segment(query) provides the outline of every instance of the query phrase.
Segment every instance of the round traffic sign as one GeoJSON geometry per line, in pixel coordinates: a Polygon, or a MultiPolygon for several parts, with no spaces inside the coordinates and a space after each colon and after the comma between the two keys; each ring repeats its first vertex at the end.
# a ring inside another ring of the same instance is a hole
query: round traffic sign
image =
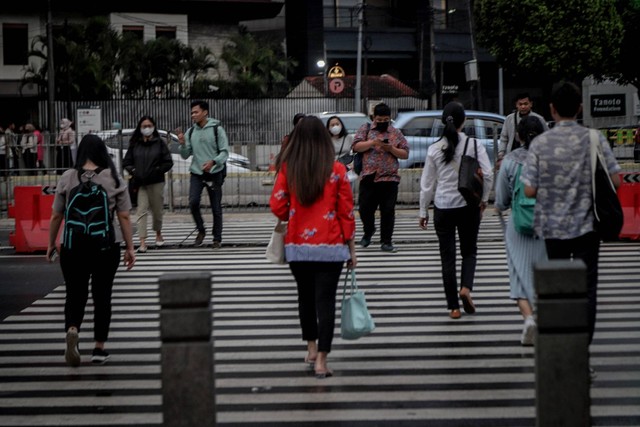
{"type": "Polygon", "coordinates": [[[336,94],[341,93],[344,89],[344,83],[342,79],[338,78],[333,78],[329,83],[329,89],[332,93],[336,94]]]}

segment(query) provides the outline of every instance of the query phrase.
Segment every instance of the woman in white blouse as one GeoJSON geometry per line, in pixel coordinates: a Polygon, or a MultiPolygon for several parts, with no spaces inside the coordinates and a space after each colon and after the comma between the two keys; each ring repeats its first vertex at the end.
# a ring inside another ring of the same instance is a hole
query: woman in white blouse
{"type": "Polygon", "coordinates": [[[483,196],[479,205],[469,205],[458,190],[459,168],[467,137],[461,130],[465,121],[465,112],[461,103],[451,102],[443,110],[442,121],[445,126],[443,136],[429,147],[421,179],[420,206],[420,227],[426,230],[428,222],[428,210],[432,200],[434,204],[434,217],[433,222],[438,239],[442,265],[443,284],[450,318],[457,319],[461,317],[459,300],[461,300],[465,313],[474,314],[476,309],[471,297],[476,267],[478,231],[482,215],[486,207],[493,180],[493,172],[484,145],[470,138],[466,154],[475,157],[474,144],[477,148],[477,155],[483,174],[483,196]],[[459,236],[462,261],[459,293],[456,269],[456,230],[459,236]]]}

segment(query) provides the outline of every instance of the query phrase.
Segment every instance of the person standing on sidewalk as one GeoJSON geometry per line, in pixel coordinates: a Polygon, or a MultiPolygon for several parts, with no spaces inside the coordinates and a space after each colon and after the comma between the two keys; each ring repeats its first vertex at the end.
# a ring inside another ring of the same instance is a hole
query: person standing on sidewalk
{"type": "Polygon", "coordinates": [[[461,131],[464,125],[466,116],[462,104],[452,101],[443,108],[442,122],[445,126],[442,137],[429,147],[421,179],[419,226],[426,230],[428,222],[428,209],[432,201],[434,202],[434,225],[439,244],[442,268],[442,277],[449,315],[453,320],[461,317],[459,299],[461,299],[466,313],[471,314],[475,313],[476,309],[471,297],[476,267],[478,233],[482,215],[486,207],[493,180],[493,171],[484,145],[471,138],[465,153],[465,142],[468,137],[461,131]],[[483,196],[479,205],[469,205],[458,190],[459,174],[459,167],[463,155],[476,156],[483,173],[483,196]],[[456,268],[456,229],[459,237],[462,260],[459,294],[456,268]],[[474,143],[477,148],[475,152],[474,143]]]}
{"type": "MultiPolygon", "coordinates": [[[[515,300],[520,312],[524,319],[524,324],[521,336],[521,345],[526,346],[533,345],[536,329],[536,322],[534,317],[535,293],[533,275],[533,267],[535,263],[547,260],[547,256],[544,241],[537,236],[524,234],[517,231],[513,219],[513,214],[505,228],[505,246],[509,271],[510,289],[510,298],[515,300]]],[[[505,156],[497,178],[495,192],[495,205],[499,212],[505,211],[512,207],[514,190],[516,188],[522,166],[527,156],[529,146],[534,137],[544,132],[544,128],[538,119],[532,116],[525,116],[518,125],[519,140],[523,145],[505,156]]]]}
{"type": "Polygon", "coordinates": [[[327,357],[331,349],[335,326],[336,296],[337,288],[345,260],[350,268],[355,268],[357,264],[354,240],[355,236],[355,219],[353,209],[353,195],[345,166],[334,159],[335,153],[330,135],[319,118],[308,115],[298,123],[292,133],[289,142],[282,153],[282,165],[277,175],[270,199],[270,208],[273,214],[282,221],[288,222],[285,243],[286,258],[297,285],[299,318],[302,331],[302,339],[307,342],[307,355],[304,363],[312,363],[318,380],[333,375],[327,364],[327,357]]]}
{"type": "Polygon", "coordinates": [[[78,342],[87,302],[90,281],[94,308],[94,336],[95,344],[92,356],[92,363],[103,364],[110,356],[105,350],[105,343],[108,338],[112,311],[111,297],[114,278],[120,261],[121,241],[125,242],[125,250],[123,260],[127,269],[131,269],[135,263],[135,254],[133,245],[130,215],[131,204],[126,185],[118,174],[102,139],[93,134],[87,134],[81,141],[75,168],[69,169],[62,174],[56,187],[49,230],[49,240],[46,256],[51,261],[58,244],[56,240],[74,189],[79,185],[79,177],[83,182],[90,180],[102,186],[108,195],[108,210],[118,218],[120,229],[113,228],[113,215],[111,227],[115,232],[112,244],[106,249],[85,245],[80,248],[68,247],[63,243],[60,249],[60,264],[66,287],[65,307],[64,311],[65,317],[66,345],[65,360],[70,366],[77,367],[81,362],[78,342]]]}
{"type": "Polygon", "coordinates": [[[374,106],[373,117],[373,126],[367,123],[361,126],[355,134],[352,151],[363,153],[363,167],[360,176],[358,205],[360,216],[363,226],[363,236],[359,243],[363,247],[368,247],[371,243],[372,237],[375,232],[375,211],[380,208],[380,224],[381,250],[387,252],[397,252],[392,241],[395,222],[395,208],[400,180],[398,159],[407,159],[409,154],[409,146],[404,136],[400,130],[393,127],[390,122],[391,110],[386,104],[381,103],[374,106]]]}
{"type": "MultiPolygon", "coordinates": [[[[597,305],[598,261],[599,257],[600,239],[594,228],[594,220],[592,190],[592,173],[590,151],[590,129],[577,123],[577,118],[582,108],[582,96],[579,87],[571,82],[561,82],[553,86],[550,105],[551,114],[556,123],[553,128],[537,137],[530,145],[522,173],[521,179],[525,186],[526,197],[535,197],[534,225],[535,233],[544,240],[549,259],[581,259],[586,264],[588,309],[589,343],[592,342],[595,329],[597,305]]],[[[621,169],[605,136],[599,133],[599,141],[602,147],[607,170],[616,188],[621,184],[618,173],[621,169]]]]}
{"type": "Polygon", "coordinates": [[[152,227],[156,234],[155,239],[155,246],[159,247],[164,245],[162,230],[164,207],[163,193],[165,185],[165,174],[174,166],[170,151],[166,143],[161,139],[154,120],[151,116],[146,115],[141,117],[130,139],[129,147],[123,161],[123,166],[132,177],[130,183],[137,188],[138,200],[137,214],[139,223],[138,229],[140,244],[138,251],[142,253],[147,252],[147,220],[150,212],[153,218],[153,223],[152,227]]]}
{"type": "Polygon", "coordinates": [[[191,119],[194,125],[184,134],[178,130],[177,134],[181,148],[181,156],[185,159],[191,156],[189,201],[190,209],[195,222],[198,232],[195,242],[195,246],[202,246],[206,233],[200,207],[202,190],[206,189],[211,205],[213,220],[213,249],[221,248],[223,224],[222,205],[222,188],[226,174],[226,161],[229,155],[229,142],[226,132],[218,120],[209,117],[209,106],[206,101],[196,100],[191,103],[191,119]]]}
{"type": "Polygon", "coordinates": [[[72,156],[72,148],[75,144],[76,133],[73,129],[71,119],[63,118],[60,123],[60,129],[58,137],[56,139],[56,162],[57,174],[61,175],[65,169],[72,167],[73,163],[72,156]]]}

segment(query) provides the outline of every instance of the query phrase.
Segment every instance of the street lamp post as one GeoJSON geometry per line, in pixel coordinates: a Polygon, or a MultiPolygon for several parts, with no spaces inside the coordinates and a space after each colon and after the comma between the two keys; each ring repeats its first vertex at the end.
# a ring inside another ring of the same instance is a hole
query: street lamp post
{"type": "Polygon", "coordinates": [[[316,63],[317,67],[321,69],[321,72],[323,76],[323,94],[326,98],[327,94],[327,88],[328,84],[327,79],[327,68],[326,60],[322,59],[318,59],[316,63]]]}

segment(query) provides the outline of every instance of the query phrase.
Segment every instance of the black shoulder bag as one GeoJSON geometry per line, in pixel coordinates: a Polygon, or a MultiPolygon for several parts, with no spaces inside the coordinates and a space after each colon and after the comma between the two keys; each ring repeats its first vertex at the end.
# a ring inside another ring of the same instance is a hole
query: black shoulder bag
{"type": "Polygon", "coordinates": [[[458,189],[469,206],[478,206],[482,200],[483,192],[483,174],[477,156],[477,141],[474,137],[474,145],[475,157],[467,155],[467,148],[469,137],[467,137],[459,169],[459,176],[458,189]]]}

